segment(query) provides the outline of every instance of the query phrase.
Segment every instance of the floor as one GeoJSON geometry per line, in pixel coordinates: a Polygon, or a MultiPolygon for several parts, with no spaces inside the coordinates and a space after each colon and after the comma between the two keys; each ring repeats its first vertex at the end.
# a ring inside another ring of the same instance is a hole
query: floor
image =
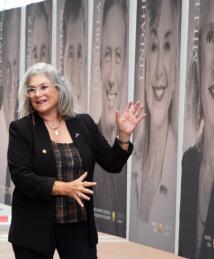
{"type": "MultiPolygon", "coordinates": [[[[182,257],[176,257],[176,255],[141,245],[136,243],[130,242],[125,239],[120,238],[113,236],[101,233],[99,233],[99,242],[97,247],[98,255],[98,259],[177,259],[182,257]]],[[[13,253],[12,251],[11,244],[6,241],[2,239],[0,242],[0,259],[14,259],[13,253]]],[[[53,259],[60,259],[56,252],[53,259]]]]}

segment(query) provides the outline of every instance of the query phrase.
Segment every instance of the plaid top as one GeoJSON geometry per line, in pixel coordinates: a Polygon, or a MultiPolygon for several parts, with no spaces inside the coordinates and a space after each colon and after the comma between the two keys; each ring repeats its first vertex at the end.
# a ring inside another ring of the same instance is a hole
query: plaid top
{"type": "MultiPolygon", "coordinates": [[[[84,170],[83,163],[78,150],[73,143],[57,143],[53,141],[52,142],[53,149],[56,162],[57,176],[57,180],[66,182],[74,180],[78,178],[83,174],[84,170]]],[[[56,196],[56,214],[55,221],[58,223],[68,223],[84,221],[88,218],[87,217],[85,207],[82,208],[74,199],[69,197],[63,196],[56,196]]]]}

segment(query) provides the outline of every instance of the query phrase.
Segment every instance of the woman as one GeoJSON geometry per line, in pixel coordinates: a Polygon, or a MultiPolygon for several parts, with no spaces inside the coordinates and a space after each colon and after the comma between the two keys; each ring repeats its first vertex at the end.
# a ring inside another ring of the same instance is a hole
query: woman
{"type": "Polygon", "coordinates": [[[214,2],[211,0],[205,0],[201,6],[200,13],[200,26],[199,57],[198,64],[199,70],[196,78],[199,78],[195,85],[195,91],[199,91],[199,96],[197,105],[193,106],[195,109],[195,116],[198,120],[198,124],[203,129],[201,135],[194,146],[190,148],[184,153],[182,161],[182,175],[181,196],[180,219],[179,248],[179,254],[192,259],[209,259],[214,258],[214,226],[213,222],[214,214],[214,189],[213,185],[214,179],[214,152],[213,154],[214,140],[213,136],[214,128],[214,118],[213,114],[214,106],[214,55],[214,15],[214,2]],[[197,113],[198,104],[200,109],[199,117],[197,113]]]}
{"type": "Polygon", "coordinates": [[[8,161],[12,180],[15,186],[12,203],[12,220],[9,235],[9,240],[13,245],[14,252],[17,259],[46,258],[53,258],[54,250],[57,249],[61,259],[72,258],[81,259],[96,258],[96,252],[97,234],[94,222],[92,188],[96,183],[92,181],[95,162],[99,164],[106,170],[113,173],[119,173],[132,151],[133,147],[129,141],[132,132],[136,126],[144,118],[143,108],[139,102],[134,104],[129,103],[121,115],[117,110],[116,117],[119,134],[111,148],[89,115],[83,114],[78,114],[73,95],[67,82],[50,64],[38,63],[28,69],[19,88],[19,113],[20,119],[11,123],[9,133],[10,131],[8,154],[8,161]]]}
{"type": "Polygon", "coordinates": [[[149,7],[150,13],[149,36],[146,63],[146,73],[145,100],[148,117],[145,126],[145,130],[146,142],[143,156],[142,171],[142,178],[140,200],[140,214],[142,221],[146,223],[151,222],[158,224],[163,222],[169,226],[170,232],[173,230],[175,207],[176,163],[177,132],[173,123],[177,120],[176,108],[177,90],[177,72],[178,74],[176,59],[178,55],[177,50],[177,40],[179,9],[179,1],[165,0],[158,1],[152,0],[149,7]]]}

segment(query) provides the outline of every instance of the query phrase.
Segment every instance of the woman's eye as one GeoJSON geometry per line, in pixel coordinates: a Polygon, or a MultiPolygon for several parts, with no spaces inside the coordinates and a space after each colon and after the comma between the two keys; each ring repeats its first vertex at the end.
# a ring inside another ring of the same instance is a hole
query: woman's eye
{"type": "Polygon", "coordinates": [[[28,94],[33,94],[35,91],[36,90],[32,88],[28,88],[27,90],[28,94]]]}
{"type": "Polygon", "coordinates": [[[151,51],[156,51],[157,49],[157,44],[153,42],[151,45],[151,51]]]}
{"type": "Polygon", "coordinates": [[[44,90],[48,89],[49,86],[47,85],[43,85],[39,88],[42,90],[44,90]]]}
{"type": "Polygon", "coordinates": [[[208,31],[207,36],[206,38],[208,43],[213,43],[214,41],[214,32],[212,31],[208,31]]]}
{"type": "Polygon", "coordinates": [[[164,50],[170,50],[171,49],[171,45],[169,41],[165,42],[164,46],[164,50]]]}

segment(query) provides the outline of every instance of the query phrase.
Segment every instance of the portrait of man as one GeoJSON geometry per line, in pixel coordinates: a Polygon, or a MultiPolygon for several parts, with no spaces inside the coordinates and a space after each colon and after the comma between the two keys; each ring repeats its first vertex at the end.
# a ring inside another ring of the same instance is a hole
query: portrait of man
{"type": "MultiPolygon", "coordinates": [[[[176,203],[177,155],[178,96],[179,74],[180,36],[181,0],[151,0],[147,2],[146,11],[147,16],[145,34],[145,80],[138,81],[137,87],[144,90],[134,89],[139,92],[143,93],[141,97],[144,103],[146,118],[142,133],[134,135],[135,150],[133,155],[132,170],[131,200],[130,231],[130,238],[135,241],[164,250],[174,251],[176,203]]],[[[141,24],[137,24],[137,33],[141,32],[141,24]]],[[[141,16],[143,9],[139,9],[138,15],[141,16]]],[[[141,5],[141,1],[138,1],[138,9],[141,5]]]]}
{"type": "Polygon", "coordinates": [[[72,89],[73,89],[76,100],[80,107],[81,111],[86,111],[87,107],[87,26],[87,1],[81,0],[65,0],[64,6],[63,17],[63,41],[64,45],[63,54],[63,73],[67,79],[71,82],[72,89]]]}
{"type": "MultiPolygon", "coordinates": [[[[100,118],[98,122],[98,127],[111,145],[112,145],[117,135],[117,130],[115,118],[115,109],[120,110],[123,104],[123,94],[128,91],[124,76],[126,69],[127,60],[128,20],[128,4],[126,0],[104,0],[102,7],[102,27],[100,51],[100,73],[101,83],[100,87],[102,106],[102,110],[100,118]]],[[[97,184],[94,196],[95,202],[95,219],[99,230],[109,233],[125,237],[126,235],[126,190],[127,180],[126,167],[124,167],[121,173],[116,175],[109,174],[101,169],[97,164],[95,171],[94,180],[97,181],[97,184]]],[[[89,105],[96,105],[94,102],[89,105]]]]}
{"type": "Polygon", "coordinates": [[[5,121],[1,120],[2,133],[2,142],[0,151],[2,160],[0,165],[4,174],[0,174],[4,178],[3,183],[1,180],[1,186],[5,186],[4,193],[4,201],[7,205],[11,203],[11,188],[9,172],[8,173],[7,164],[6,153],[8,141],[8,131],[10,122],[16,118],[17,118],[17,98],[19,78],[19,63],[20,41],[20,30],[21,12],[20,8],[4,11],[3,28],[3,40],[2,61],[3,59],[2,68],[2,77],[3,95],[3,99],[2,108],[4,120],[5,121]]]}
{"type": "Polygon", "coordinates": [[[48,0],[48,1],[41,2],[33,4],[27,6],[26,11],[26,63],[27,67],[28,67],[35,63],[42,62],[51,63],[51,38],[52,14],[51,16],[52,8],[52,1],[48,0]]]}

